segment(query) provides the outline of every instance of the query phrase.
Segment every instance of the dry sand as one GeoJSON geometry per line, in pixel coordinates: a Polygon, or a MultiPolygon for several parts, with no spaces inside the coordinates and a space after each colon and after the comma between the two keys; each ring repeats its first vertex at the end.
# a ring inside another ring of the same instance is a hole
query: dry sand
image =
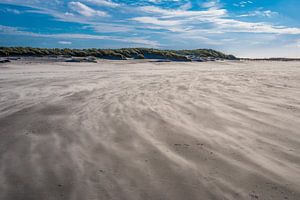
{"type": "Polygon", "coordinates": [[[89,200],[99,199],[104,200],[190,200],[231,199],[300,200],[300,62],[220,62],[198,63],[157,63],[141,61],[102,61],[98,64],[13,61],[12,63],[0,65],[0,200],[56,200],[60,199],[89,200]]]}

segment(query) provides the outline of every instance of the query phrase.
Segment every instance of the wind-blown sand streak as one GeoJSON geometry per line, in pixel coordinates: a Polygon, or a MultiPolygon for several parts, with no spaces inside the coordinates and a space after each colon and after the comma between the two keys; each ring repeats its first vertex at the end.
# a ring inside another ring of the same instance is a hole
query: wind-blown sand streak
{"type": "Polygon", "coordinates": [[[221,62],[199,63],[154,63],[142,61],[102,61],[98,64],[76,63],[46,63],[15,61],[13,63],[0,65],[0,199],[11,200],[72,199],[126,199],[130,200],[165,199],[175,200],[204,199],[300,199],[300,62],[221,62]]]}

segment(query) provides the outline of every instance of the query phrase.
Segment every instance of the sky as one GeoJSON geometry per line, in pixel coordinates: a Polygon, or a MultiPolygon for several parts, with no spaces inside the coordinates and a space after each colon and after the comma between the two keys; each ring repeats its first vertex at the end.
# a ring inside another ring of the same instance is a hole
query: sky
{"type": "Polygon", "coordinates": [[[187,49],[210,48],[241,57],[300,57],[300,0],[295,0],[0,0],[0,46],[27,46],[47,48],[108,48],[141,47],[164,49],[187,49]]]}

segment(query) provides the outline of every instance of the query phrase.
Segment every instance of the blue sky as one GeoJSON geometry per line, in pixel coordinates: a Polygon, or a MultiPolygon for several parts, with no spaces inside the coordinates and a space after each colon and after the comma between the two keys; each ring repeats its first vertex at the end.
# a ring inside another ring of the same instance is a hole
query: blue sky
{"type": "Polygon", "coordinates": [[[109,48],[132,47],[144,47],[166,49],[184,49],[211,48],[244,57],[300,57],[300,0],[294,0],[159,0],[48,0],[0,0],[0,46],[25,46],[59,48],[109,48]]]}

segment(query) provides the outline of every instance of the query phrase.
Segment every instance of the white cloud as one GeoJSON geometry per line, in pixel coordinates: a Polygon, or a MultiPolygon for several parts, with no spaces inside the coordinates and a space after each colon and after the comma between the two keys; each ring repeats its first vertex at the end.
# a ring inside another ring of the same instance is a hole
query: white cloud
{"type": "Polygon", "coordinates": [[[160,0],[149,0],[149,2],[154,3],[160,3],[162,1],[160,0]]]}
{"type": "Polygon", "coordinates": [[[148,47],[156,48],[160,46],[162,46],[158,42],[144,38],[138,37],[127,37],[107,36],[100,35],[82,34],[43,34],[24,31],[22,29],[15,27],[6,26],[0,25],[0,34],[11,35],[19,35],[33,37],[45,38],[64,39],[79,39],[100,40],[108,40],[120,42],[133,44],[144,45],[148,47]]]}
{"type": "Polygon", "coordinates": [[[85,28],[90,28],[99,33],[114,33],[119,32],[117,33],[123,32],[127,32],[135,30],[129,26],[123,25],[118,25],[102,23],[98,23],[96,24],[82,27],[85,28]]]}
{"type": "Polygon", "coordinates": [[[73,43],[69,41],[60,41],[57,43],[64,45],[71,45],[73,43]]]}
{"type": "MultiPolygon", "coordinates": [[[[219,9],[215,8],[202,11],[176,10],[163,9],[158,7],[152,6],[147,6],[139,8],[146,13],[151,14],[151,16],[138,17],[131,19],[142,23],[149,24],[153,24],[170,31],[174,31],[183,32],[187,34],[191,34],[194,33],[195,35],[206,32],[209,33],[238,33],[236,32],[245,33],[257,33],[280,34],[300,34],[300,28],[294,28],[282,26],[277,26],[266,23],[258,22],[246,22],[230,18],[227,15],[227,10],[223,9],[219,9]],[[202,26],[207,24],[211,25],[206,28],[202,26]]],[[[271,11],[267,10],[268,11],[261,11],[260,13],[261,15],[270,16],[276,14],[271,11]]],[[[248,4],[251,1],[247,1],[248,4]]]]}
{"type": "Polygon", "coordinates": [[[179,2],[182,0],[148,0],[148,2],[155,3],[168,2],[179,2]]]}
{"type": "Polygon", "coordinates": [[[170,26],[179,25],[180,23],[180,21],[172,20],[160,20],[154,17],[135,17],[137,18],[132,18],[132,20],[143,23],[150,24],[158,25],[163,26],[170,26]]]}
{"type": "Polygon", "coordinates": [[[179,7],[181,8],[178,9],[183,10],[188,10],[192,8],[192,3],[190,2],[187,3],[179,7]]]}
{"type": "Polygon", "coordinates": [[[19,28],[7,26],[1,25],[0,26],[0,33],[5,34],[7,33],[8,34],[15,32],[16,32],[20,31],[17,29],[19,28]]]}
{"type": "Polygon", "coordinates": [[[192,11],[184,10],[180,9],[174,10],[163,9],[158,7],[152,6],[145,6],[140,8],[143,11],[149,13],[154,13],[162,15],[163,18],[167,18],[190,17],[194,16],[205,17],[216,17],[225,16],[227,12],[225,9],[214,9],[202,11],[192,11]]]}
{"type": "Polygon", "coordinates": [[[82,15],[87,17],[96,16],[107,16],[107,13],[102,11],[95,10],[89,7],[82,3],[78,2],[71,2],[68,4],[70,9],[82,15]]]}
{"type": "Polygon", "coordinates": [[[119,6],[119,4],[108,0],[85,0],[85,2],[88,2],[93,4],[96,5],[111,7],[115,7],[119,6]]]}
{"type": "Polygon", "coordinates": [[[207,8],[216,8],[220,7],[220,1],[218,0],[209,0],[211,1],[207,1],[201,4],[202,7],[207,8]]]}
{"type": "Polygon", "coordinates": [[[74,17],[74,14],[72,13],[66,12],[63,14],[67,17],[74,17]]]}
{"type": "Polygon", "coordinates": [[[253,4],[253,2],[251,1],[241,1],[237,3],[232,4],[234,5],[234,6],[243,8],[249,5],[249,4],[253,4]]]}
{"type": "Polygon", "coordinates": [[[279,34],[300,34],[300,28],[290,28],[282,26],[275,26],[265,23],[257,23],[245,22],[232,19],[225,19],[219,18],[221,19],[216,19],[212,22],[217,25],[218,29],[222,30],[225,32],[235,32],[256,33],[260,33],[279,34]]]}
{"type": "Polygon", "coordinates": [[[3,11],[1,12],[6,12],[15,14],[19,15],[17,14],[21,14],[21,11],[20,11],[16,9],[5,8],[5,9],[0,10],[0,12],[3,11]]]}
{"type": "Polygon", "coordinates": [[[270,18],[275,16],[279,14],[276,12],[274,12],[270,10],[255,10],[257,11],[253,11],[246,14],[240,15],[238,16],[241,17],[258,17],[256,16],[262,17],[266,17],[270,18]]]}

